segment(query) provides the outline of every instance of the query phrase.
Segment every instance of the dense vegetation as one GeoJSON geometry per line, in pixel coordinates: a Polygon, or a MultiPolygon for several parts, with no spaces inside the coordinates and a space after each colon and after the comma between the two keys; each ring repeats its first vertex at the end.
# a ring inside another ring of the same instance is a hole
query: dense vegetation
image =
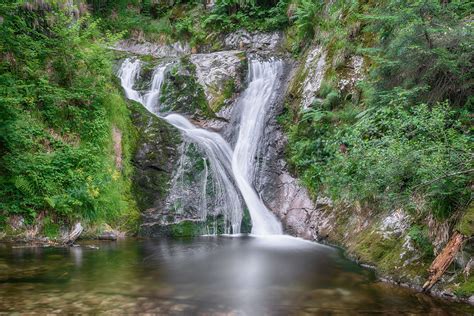
{"type": "Polygon", "coordinates": [[[183,0],[171,1],[128,1],[88,0],[96,15],[102,17],[102,27],[114,32],[123,32],[126,36],[141,40],[145,39],[153,41],[166,42],[187,40],[194,46],[209,44],[213,45],[213,39],[221,33],[241,29],[268,31],[283,28],[289,21],[286,15],[286,10],[289,0],[257,0],[251,1],[217,0],[212,10],[207,10],[203,1],[195,0],[187,1],[183,0]]]}
{"type": "MultiPolygon", "coordinates": [[[[473,167],[470,127],[473,85],[473,29],[468,17],[473,5],[462,1],[383,1],[379,2],[351,1],[337,1],[329,8],[313,2],[303,1],[296,16],[304,17],[304,23],[298,24],[299,38],[311,38],[328,48],[328,68],[318,97],[309,110],[302,112],[293,105],[282,118],[290,137],[288,156],[295,171],[314,194],[324,192],[336,200],[349,202],[360,201],[382,210],[403,207],[422,217],[431,214],[439,220],[455,221],[465,213],[471,202],[471,190],[473,167]],[[352,53],[364,56],[368,76],[352,90],[340,90],[337,83],[347,70],[347,60],[352,53]],[[311,18],[318,15],[319,19],[311,18]]],[[[472,225],[465,233],[474,234],[472,225]]]]}
{"type": "MultiPolygon", "coordinates": [[[[473,171],[471,121],[473,82],[473,49],[472,4],[466,1],[415,0],[407,1],[218,0],[211,10],[201,1],[89,0],[75,2],[74,6],[66,5],[66,1],[9,1],[0,5],[0,185],[0,223],[15,214],[22,215],[29,223],[40,215],[46,217],[45,223],[69,222],[79,218],[93,222],[119,222],[133,218],[135,207],[130,194],[130,155],[134,137],[127,108],[114,83],[110,53],[106,48],[114,36],[166,43],[185,40],[194,48],[220,49],[217,39],[229,32],[244,28],[250,31],[282,30],[285,34],[285,47],[292,56],[303,60],[311,47],[320,46],[327,52],[325,76],[318,97],[305,112],[300,107],[301,95],[290,92],[285,113],[280,118],[289,136],[287,155],[292,169],[314,196],[324,194],[341,203],[360,202],[374,210],[385,211],[402,207],[419,219],[410,234],[423,253],[432,253],[427,236],[426,217],[446,221],[468,236],[473,234],[474,217],[471,202],[472,175],[473,171]],[[351,72],[350,59],[355,55],[363,57],[365,79],[347,88],[340,88],[340,81],[351,72]],[[123,165],[118,167],[114,158],[112,133],[115,129],[122,133],[123,165]]],[[[165,84],[165,104],[171,104],[180,90],[181,74],[173,70],[171,83],[165,84]]],[[[202,92],[194,84],[187,86],[199,101],[194,107],[205,108],[202,92]]],[[[48,231],[57,232],[59,225],[52,225],[48,231]]]]}
{"type": "Polygon", "coordinates": [[[12,215],[21,215],[27,223],[44,224],[44,234],[53,236],[58,235],[60,224],[67,224],[78,219],[91,223],[109,222],[119,225],[132,224],[136,210],[130,195],[130,168],[128,164],[133,130],[126,105],[114,84],[110,54],[105,48],[109,40],[103,36],[84,8],[65,5],[66,2],[38,2],[10,1],[0,5],[0,215],[1,225],[12,215]],[[113,131],[121,136],[124,159],[118,164],[114,156],[113,131]]]}

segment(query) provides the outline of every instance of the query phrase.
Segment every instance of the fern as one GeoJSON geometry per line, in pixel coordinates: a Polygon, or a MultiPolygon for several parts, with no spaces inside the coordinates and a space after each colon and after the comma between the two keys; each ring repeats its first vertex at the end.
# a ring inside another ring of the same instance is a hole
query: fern
{"type": "Polygon", "coordinates": [[[300,39],[313,39],[315,32],[316,27],[321,19],[318,18],[318,16],[321,12],[323,7],[323,1],[302,0],[296,11],[296,17],[295,24],[298,31],[298,35],[300,39]]]}
{"type": "Polygon", "coordinates": [[[34,188],[32,184],[28,180],[28,179],[22,176],[17,176],[14,180],[14,184],[15,188],[19,190],[22,194],[29,197],[34,195],[34,188]]]}

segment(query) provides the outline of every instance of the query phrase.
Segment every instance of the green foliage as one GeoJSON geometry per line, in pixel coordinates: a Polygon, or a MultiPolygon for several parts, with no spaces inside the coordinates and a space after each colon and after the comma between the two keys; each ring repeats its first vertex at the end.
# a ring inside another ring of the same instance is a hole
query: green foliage
{"type": "Polygon", "coordinates": [[[380,46],[366,51],[377,64],[370,75],[374,85],[373,103],[383,104],[401,89],[406,90],[412,102],[423,102],[431,104],[442,101],[449,100],[451,105],[464,105],[472,95],[474,88],[472,80],[473,74],[472,60],[474,56],[473,47],[474,40],[472,23],[467,22],[466,17],[472,10],[472,4],[462,1],[448,1],[421,0],[417,1],[389,1],[380,6],[376,6],[364,18],[371,22],[365,31],[375,33],[379,41],[380,46]]]}
{"type": "Polygon", "coordinates": [[[460,220],[456,229],[462,234],[469,237],[474,236],[474,208],[472,204],[470,204],[466,212],[460,220]]]}
{"type": "Polygon", "coordinates": [[[459,296],[468,297],[472,295],[474,295],[474,276],[471,276],[466,280],[455,290],[455,294],[459,296]]]}
{"type": "Polygon", "coordinates": [[[284,28],[288,23],[288,19],[286,15],[286,8],[288,4],[288,0],[272,1],[246,1],[224,0],[218,0],[210,15],[203,19],[203,25],[209,29],[216,29],[223,31],[231,31],[242,28],[252,31],[252,30],[269,31],[284,28]]]}
{"type": "Polygon", "coordinates": [[[409,236],[413,242],[416,248],[420,251],[423,258],[433,258],[434,256],[433,246],[432,245],[429,238],[428,233],[427,227],[424,227],[415,225],[411,227],[410,231],[408,233],[409,236]]]}
{"type": "MultiPolygon", "coordinates": [[[[116,220],[134,209],[129,197],[129,182],[127,178],[131,170],[126,162],[121,170],[115,166],[111,131],[113,126],[123,131],[122,143],[124,155],[130,155],[130,123],[126,106],[115,88],[111,84],[113,78],[110,53],[103,48],[110,44],[109,39],[102,37],[96,23],[85,14],[78,18],[60,5],[38,6],[29,6],[20,1],[0,6],[0,14],[4,19],[0,26],[0,46],[1,50],[0,71],[0,211],[6,215],[21,214],[30,222],[42,211],[66,220],[83,219],[87,221],[116,220]]],[[[45,229],[52,234],[54,230],[50,224],[45,229]]]]}
{"type": "Polygon", "coordinates": [[[126,37],[162,42],[167,41],[180,41],[185,40],[190,42],[192,46],[203,44],[208,44],[216,33],[233,31],[242,28],[250,30],[270,31],[284,28],[288,23],[286,12],[288,0],[271,1],[250,1],[218,0],[211,11],[206,9],[201,1],[175,1],[169,4],[141,1],[109,1],[89,0],[94,13],[102,18],[101,23],[102,27],[117,33],[124,33],[126,37]]]}
{"type": "Polygon", "coordinates": [[[47,217],[43,219],[43,232],[44,236],[51,238],[56,238],[59,236],[60,232],[60,228],[59,224],[54,221],[51,217],[47,217]]]}
{"type": "Polygon", "coordinates": [[[316,28],[319,24],[322,18],[321,14],[323,9],[324,1],[301,0],[297,8],[295,16],[295,24],[298,31],[298,35],[300,40],[312,40],[315,34],[316,28]]]}
{"type": "Polygon", "coordinates": [[[472,168],[471,149],[471,139],[466,135],[457,113],[442,103],[430,109],[427,105],[421,104],[411,108],[406,108],[394,105],[376,109],[370,109],[360,113],[354,112],[354,107],[347,105],[340,111],[328,111],[313,109],[304,114],[297,125],[289,125],[289,160],[306,185],[315,193],[322,188],[336,199],[376,201],[382,207],[390,208],[401,204],[411,209],[413,194],[422,194],[428,201],[426,208],[439,218],[447,218],[457,210],[464,208],[470,197],[468,186],[472,168]]]}
{"type": "MultiPolygon", "coordinates": [[[[465,22],[470,6],[460,1],[444,2],[423,0],[419,1],[377,2],[337,1],[322,10],[324,16],[319,20],[311,19],[305,24],[301,13],[294,23],[307,26],[306,41],[312,40],[311,31],[316,31],[327,52],[327,70],[317,98],[306,112],[291,110],[281,119],[289,134],[288,158],[293,169],[313,194],[324,192],[338,201],[365,201],[376,207],[387,209],[402,206],[409,210],[415,209],[430,212],[438,219],[452,218],[467,208],[471,197],[469,187],[472,176],[472,137],[469,132],[469,113],[472,91],[472,23],[465,22]],[[367,80],[348,90],[340,90],[336,83],[342,78],[347,78],[348,56],[356,50],[364,56],[370,75],[367,80]],[[421,196],[424,204],[415,203],[421,196]]],[[[301,11],[307,4],[303,2],[299,6],[301,11]]],[[[305,9],[308,17],[312,10],[305,9]]]]}

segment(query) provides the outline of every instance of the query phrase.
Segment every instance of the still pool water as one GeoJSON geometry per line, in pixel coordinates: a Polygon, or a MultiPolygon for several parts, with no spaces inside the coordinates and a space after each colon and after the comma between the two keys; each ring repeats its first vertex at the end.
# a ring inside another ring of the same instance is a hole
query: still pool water
{"type": "Polygon", "coordinates": [[[283,236],[265,237],[237,237],[202,237],[186,240],[127,240],[115,242],[88,242],[72,248],[20,248],[9,245],[0,245],[0,312],[43,313],[98,313],[102,314],[151,313],[167,315],[304,315],[405,314],[466,315],[474,314],[474,308],[466,305],[447,302],[405,289],[376,281],[374,274],[345,259],[338,249],[283,236]],[[91,244],[100,248],[95,250],[91,244]]]}

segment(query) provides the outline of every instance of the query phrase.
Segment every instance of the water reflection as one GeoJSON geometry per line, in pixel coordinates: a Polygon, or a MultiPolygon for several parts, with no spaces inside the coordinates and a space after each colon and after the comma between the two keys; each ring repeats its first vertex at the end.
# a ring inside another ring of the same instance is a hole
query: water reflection
{"type": "Polygon", "coordinates": [[[163,314],[200,314],[204,315],[227,313],[238,315],[311,314],[363,314],[368,313],[462,315],[472,314],[474,310],[468,306],[445,302],[417,293],[375,281],[374,275],[342,257],[339,251],[332,248],[283,236],[259,237],[243,236],[238,238],[230,237],[203,237],[190,240],[154,240],[93,243],[99,246],[99,250],[89,249],[86,244],[76,248],[22,248],[0,247],[0,312],[75,313],[106,313],[114,314],[145,312],[163,314]]]}

